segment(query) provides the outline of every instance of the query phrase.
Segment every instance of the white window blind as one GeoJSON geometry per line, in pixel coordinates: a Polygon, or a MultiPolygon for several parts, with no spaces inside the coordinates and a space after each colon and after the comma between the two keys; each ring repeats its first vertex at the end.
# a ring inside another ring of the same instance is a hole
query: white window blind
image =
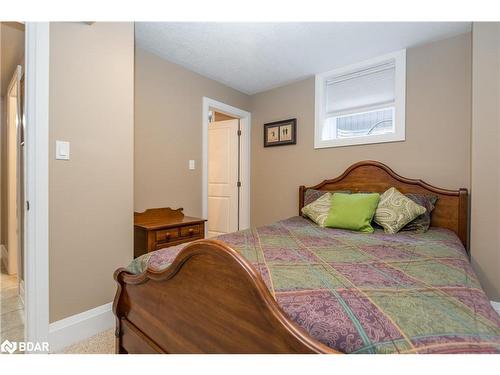
{"type": "Polygon", "coordinates": [[[395,64],[393,62],[336,77],[327,81],[326,96],[326,109],[327,113],[345,113],[367,108],[389,104],[393,104],[395,100],[395,64]]]}

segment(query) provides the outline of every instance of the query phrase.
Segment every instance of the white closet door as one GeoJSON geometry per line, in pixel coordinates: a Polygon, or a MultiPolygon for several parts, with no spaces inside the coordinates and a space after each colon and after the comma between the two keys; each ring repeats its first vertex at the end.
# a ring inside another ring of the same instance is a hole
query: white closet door
{"type": "Polygon", "coordinates": [[[208,133],[208,237],[211,237],[222,234],[237,231],[238,227],[238,156],[238,120],[227,120],[210,123],[208,133]]]}

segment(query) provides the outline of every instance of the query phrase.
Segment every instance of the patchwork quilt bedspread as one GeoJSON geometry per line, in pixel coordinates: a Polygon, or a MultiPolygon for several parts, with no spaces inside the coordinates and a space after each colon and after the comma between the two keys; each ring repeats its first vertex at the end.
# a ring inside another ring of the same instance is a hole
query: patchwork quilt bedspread
{"type": "MultiPolygon", "coordinates": [[[[381,229],[369,234],[320,227],[303,217],[293,217],[273,224],[220,236],[216,239],[224,241],[250,261],[260,273],[275,299],[288,316],[313,337],[332,348],[347,353],[500,353],[500,318],[491,305],[472,269],[460,240],[452,231],[432,227],[428,232],[420,234],[409,232],[387,235],[381,229]]],[[[166,268],[185,245],[181,245],[150,253],[133,261],[129,268],[132,273],[142,272],[147,266],[157,270],[166,268]]]]}

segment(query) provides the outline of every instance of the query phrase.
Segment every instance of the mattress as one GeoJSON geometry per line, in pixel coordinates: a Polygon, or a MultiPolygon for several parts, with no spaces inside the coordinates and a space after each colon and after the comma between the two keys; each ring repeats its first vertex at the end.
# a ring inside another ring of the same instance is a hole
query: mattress
{"type": "MultiPolygon", "coordinates": [[[[303,217],[294,217],[268,225],[216,237],[244,256],[261,275],[272,295],[285,313],[314,338],[334,349],[347,353],[500,353],[500,318],[489,302],[470,264],[464,248],[456,235],[451,231],[440,228],[431,228],[425,233],[404,232],[389,236],[380,229],[371,234],[320,227],[303,217]]],[[[166,269],[185,244],[149,253],[134,260],[128,268],[131,273],[140,273],[147,267],[157,270],[166,269]]]]}

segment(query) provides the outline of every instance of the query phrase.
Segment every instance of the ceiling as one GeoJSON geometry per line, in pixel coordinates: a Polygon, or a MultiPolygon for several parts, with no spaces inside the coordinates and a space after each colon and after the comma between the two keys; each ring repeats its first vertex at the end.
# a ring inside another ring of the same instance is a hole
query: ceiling
{"type": "Polygon", "coordinates": [[[156,54],[165,59],[248,94],[253,94],[294,82],[314,74],[390,52],[449,37],[470,31],[471,23],[444,22],[398,23],[381,22],[349,23],[342,22],[320,23],[174,23],[138,22],[136,26],[136,40],[137,46],[156,54]]]}

